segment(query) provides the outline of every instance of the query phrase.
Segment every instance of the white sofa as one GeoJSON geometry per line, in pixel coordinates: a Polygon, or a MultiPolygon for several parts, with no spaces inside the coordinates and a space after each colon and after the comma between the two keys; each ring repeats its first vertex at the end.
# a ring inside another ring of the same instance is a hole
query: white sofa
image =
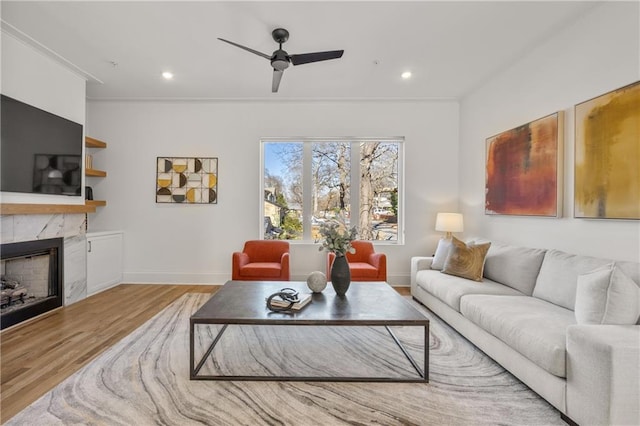
{"type": "MultiPolygon", "coordinates": [[[[574,312],[578,277],[597,268],[612,264],[612,260],[573,255],[556,250],[536,249],[493,243],[486,256],[482,283],[450,275],[431,269],[432,257],[413,257],[411,261],[411,295],[436,314],[560,411],[564,419],[581,425],[640,424],[640,325],[604,325],[578,324],[574,312]]],[[[640,287],[640,262],[615,262],[616,267],[640,287]]]]}

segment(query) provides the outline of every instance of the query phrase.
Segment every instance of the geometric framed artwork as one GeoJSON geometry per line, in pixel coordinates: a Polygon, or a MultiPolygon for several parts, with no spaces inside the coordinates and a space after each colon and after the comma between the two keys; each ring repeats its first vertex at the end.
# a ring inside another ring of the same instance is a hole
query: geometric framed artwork
{"type": "Polygon", "coordinates": [[[563,111],[555,113],[488,138],[486,145],[485,215],[515,215],[549,217],[561,217],[562,210],[563,121],[563,111]]]}
{"type": "Polygon", "coordinates": [[[574,218],[628,219],[640,219],[640,81],[576,105],[575,110],[575,159],[574,218]]]}
{"type": "Polygon", "coordinates": [[[213,204],[217,204],[218,194],[218,159],[205,157],[157,157],[156,192],[156,203],[213,204]]]}

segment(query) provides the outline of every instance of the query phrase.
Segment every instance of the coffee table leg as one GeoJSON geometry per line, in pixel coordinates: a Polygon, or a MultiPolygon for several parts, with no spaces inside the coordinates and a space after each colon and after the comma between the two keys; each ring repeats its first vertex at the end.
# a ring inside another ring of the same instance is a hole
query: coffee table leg
{"type": "Polygon", "coordinates": [[[195,376],[194,371],[194,320],[190,318],[190,355],[189,359],[190,369],[190,379],[194,379],[195,376]]]}
{"type": "MultiPolygon", "coordinates": [[[[425,381],[428,381],[428,377],[426,374],[426,368],[422,370],[415,361],[388,326],[385,326],[386,329],[401,350],[414,368],[417,372],[421,378],[425,379],[425,381]]],[[[428,348],[428,339],[425,342],[425,356],[427,356],[428,348]]],[[[425,357],[425,367],[426,367],[428,361],[425,357]]],[[[424,335],[428,337],[428,333],[424,335]]]]}
{"type": "Polygon", "coordinates": [[[430,343],[429,336],[429,329],[430,323],[424,326],[424,377],[426,382],[429,382],[429,347],[430,343]]]}
{"type": "MultiPolygon", "coordinates": [[[[191,379],[198,379],[197,375],[218,342],[222,336],[229,324],[225,324],[218,333],[202,358],[196,367],[192,371],[191,379]]],[[[194,332],[193,325],[192,324],[191,337],[191,362],[193,366],[194,348],[193,334],[194,332]]]]}

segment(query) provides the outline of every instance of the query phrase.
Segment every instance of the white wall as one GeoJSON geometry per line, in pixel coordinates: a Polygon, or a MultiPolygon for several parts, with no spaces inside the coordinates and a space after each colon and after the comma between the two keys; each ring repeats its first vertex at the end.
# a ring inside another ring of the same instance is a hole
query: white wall
{"type": "MultiPolygon", "coordinates": [[[[259,238],[260,195],[259,190],[260,137],[291,136],[405,136],[406,180],[405,193],[406,227],[405,246],[378,246],[378,250],[387,252],[389,280],[392,284],[408,284],[410,256],[433,252],[438,236],[433,229],[436,211],[457,209],[458,103],[453,102],[128,102],[88,101],[88,135],[108,142],[108,149],[94,152],[95,167],[109,171],[106,179],[92,180],[95,199],[107,199],[108,205],[89,217],[90,231],[124,230],[124,282],[224,283],[231,276],[231,252],[241,250],[245,240],[259,238]],[[156,156],[210,156],[219,158],[219,202],[214,205],[179,205],[155,203],[156,156]]],[[[294,244],[291,249],[291,271],[293,279],[304,279],[313,270],[324,270],[325,255],[313,244],[294,244]]]]}
{"type": "MultiPolygon", "coordinates": [[[[85,79],[7,32],[2,31],[0,36],[1,40],[1,91],[5,95],[44,110],[84,125],[86,104],[85,79]]],[[[70,204],[84,204],[84,197],[71,197],[59,195],[27,194],[9,193],[1,193],[2,203],[47,203],[70,204]]]]}
{"type": "Polygon", "coordinates": [[[636,2],[610,2],[595,8],[525,55],[515,64],[497,75],[489,82],[460,102],[460,185],[461,207],[465,217],[466,233],[533,247],[557,248],[569,252],[625,260],[640,260],[640,221],[573,219],[573,178],[574,132],[573,109],[574,105],[640,79],[640,4],[636,2]],[[552,113],[559,110],[565,110],[564,217],[559,219],[484,215],[485,139],[490,136],[552,113]]]}

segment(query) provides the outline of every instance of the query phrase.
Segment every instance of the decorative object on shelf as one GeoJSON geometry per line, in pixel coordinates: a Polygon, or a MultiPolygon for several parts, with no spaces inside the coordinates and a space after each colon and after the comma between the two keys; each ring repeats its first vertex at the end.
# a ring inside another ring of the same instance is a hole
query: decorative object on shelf
{"type": "Polygon", "coordinates": [[[560,111],[491,137],[486,140],[486,167],[485,214],[494,215],[517,215],[555,217],[561,217],[562,197],[563,127],[563,112],[560,111]]]}
{"type": "Polygon", "coordinates": [[[459,213],[437,213],[435,229],[437,231],[445,232],[445,236],[439,240],[437,248],[432,261],[431,269],[442,270],[446,259],[452,247],[453,232],[463,232],[464,228],[463,223],[463,215],[459,213]]]}
{"type": "Polygon", "coordinates": [[[325,274],[319,271],[313,271],[307,278],[307,285],[313,293],[320,293],[326,288],[327,284],[327,278],[325,274]]]}
{"type": "Polygon", "coordinates": [[[341,297],[344,297],[349,287],[351,280],[349,265],[345,255],[348,253],[356,253],[351,243],[357,238],[357,227],[348,228],[343,217],[338,218],[321,224],[319,228],[319,232],[323,239],[320,251],[324,250],[335,253],[336,257],[331,268],[331,282],[337,295],[341,297]]]}
{"type": "Polygon", "coordinates": [[[85,186],[85,200],[93,200],[93,196],[92,187],[88,186],[85,186]]]}
{"type": "Polygon", "coordinates": [[[640,219],[640,146],[638,142],[640,138],[640,81],[634,83],[579,104],[575,106],[575,158],[574,217],[579,218],[626,219],[640,219]]]}
{"type": "Polygon", "coordinates": [[[156,198],[156,203],[213,204],[217,204],[218,195],[218,159],[203,157],[157,157],[156,198]]]}

